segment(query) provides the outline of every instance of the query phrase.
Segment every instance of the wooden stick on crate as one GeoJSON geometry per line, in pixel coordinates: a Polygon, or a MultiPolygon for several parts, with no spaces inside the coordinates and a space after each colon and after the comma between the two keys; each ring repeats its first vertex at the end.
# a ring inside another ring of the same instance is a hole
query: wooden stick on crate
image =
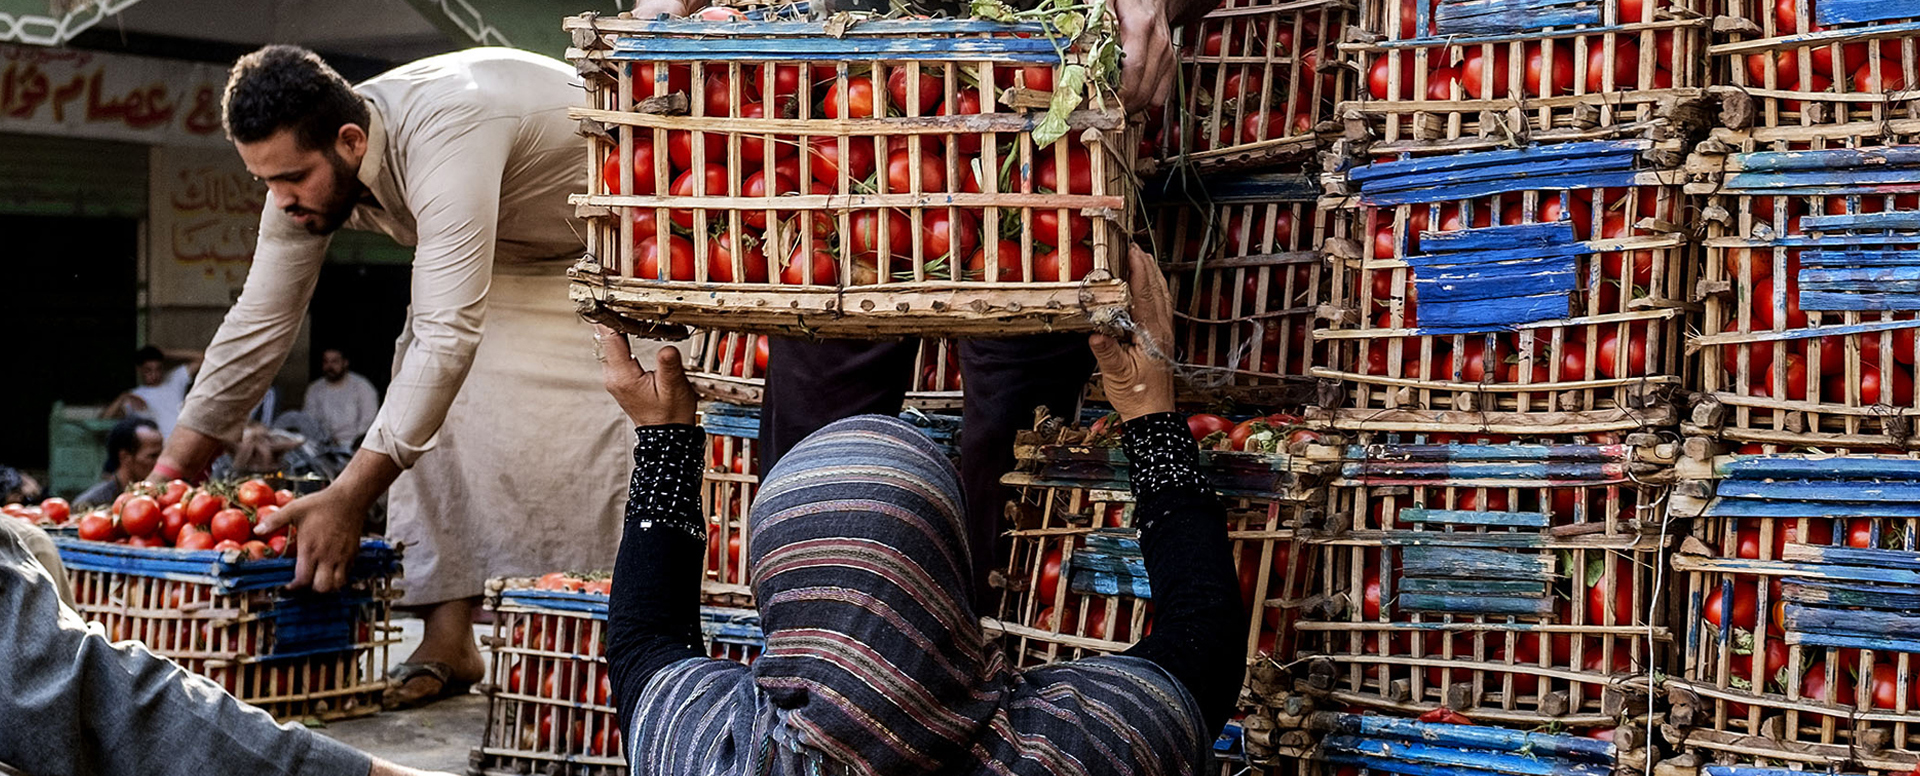
{"type": "Polygon", "coordinates": [[[1023,90],[1051,89],[1086,53],[1069,44],[1065,61],[1041,25],[939,20],[881,20],[851,23],[643,21],[584,17],[567,20],[578,45],[568,54],[588,76],[589,106],[573,113],[605,132],[589,132],[590,191],[573,199],[590,219],[589,256],[573,269],[572,296],[588,316],[785,335],[872,338],[929,333],[965,337],[1089,329],[1112,322],[1128,301],[1117,271],[1125,265],[1134,137],[1104,87],[1085,87],[1094,107],[1065,115],[1069,132],[1045,148],[1034,141],[1040,115],[1002,107],[1023,90]],[[701,94],[688,95],[692,69],[703,73],[701,94]]]}

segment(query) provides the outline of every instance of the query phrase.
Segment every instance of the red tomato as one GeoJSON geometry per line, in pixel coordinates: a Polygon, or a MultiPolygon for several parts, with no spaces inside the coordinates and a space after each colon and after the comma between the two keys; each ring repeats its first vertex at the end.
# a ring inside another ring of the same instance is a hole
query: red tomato
{"type": "Polygon", "coordinates": [[[1256,101],[1264,90],[1263,79],[1259,71],[1242,68],[1234,71],[1226,80],[1219,96],[1220,100],[1233,100],[1245,98],[1256,101]]]}
{"type": "Polygon", "coordinates": [[[909,151],[902,149],[889,153],[885,180],[886,192],[897,193],[946,192],[945,168],[943,160],[936,152],[922,152],[918,165],[919,185],[917,191],[913,186],[914,164],[909,151]]]}
{"type": "Polygon", "coordinates": [[[1087,239],[1093,232],[1093,219],[1068,209],[1063,222],[1061,216],[1063,211],[1056,209],[1037,209],[1033,211],[1032,232],[1035,239],[1046,244],[1058,244],[1062,243],[1061,228],[1064,223],[1067,235],[1065,242],[1077,242],[1087,239]]]}
{"type": "Polygon", "coordinates": [[[176,544],[177,549],[190,550],[207,550],[214,549],[216,542],[212,535],[206,531],[195,530],[182,532],[176,544]]]}
{"type": "Polygon", "coordinates": [[[838,281],[837,270],[839,265],[833,254],[827,250],[816,248],[810,262],[800,260],[801,248],[796,244],[782,268],[780,276],[780,283],[791,285],[806,285],[808,278],[807,272],[811,272],[812,285],[836,285],[838,281]]]}
{"type": "MultiPolygon", "coordinates": [[[[668,132],[668,156],[673,169],[685,171],[693,167],[693,133],[682,130],[668,132]]],[[[717,162],[725,158],[727,150],[724,135],[709,133],[701,133],[701,158],[706,162],[717,162]]]]}
{"type": "Polygon", "coordinates": [[[1037,91],[1050,92],[1054,89],[1054,69],[1049,66],[1030,66],[1019,69],[1025,88],[1037,91]]]}
{"type": "Polygon", "coordinates": [[[237,489],[236,500],[242,505],[249,508],[255,508],[274,503],[273,488],[263,480],[253,479],[242,483],[237,489]]]}
{"type": "Polygon", "coordinates": [[[854,76],[847,79],[844,98],[839,84],[829,86],[822,106],[825,116],[829,118],[869,118],[875,116],[874,103],[874,89],[870,76],[854,76]],[[845,109],[841,106],[844,99],[845,109]]]}
{"type": "Polygon", "coordinates": [[[155,495],[162,507],[170,506],[180,502],[192,489],[190,484],[182,480],[175,479],[168,482],[159,494],[155,495]]]}
{"type": "Polygon", "coordinates": [[[1785,293],[1776,295],[1773,278],[1756,281],[1753,286],[1751,316],[1753,331],[1775,331],[1775,301],[1784,302],[1785,312],[1784,329],[1804,329],[1808,324],[1808,318],[1800,308],[1797,280],[1790,276],[1785,285],[1785,293]]]}
{"type": "Polygon", "coordinates": [[[161,514],[161,534],[169,543],[176,542],[181,531],[188,525],[183,508],[177,504],[163,507],[161,514]]]}
{"type": "Polygon", "coordinates": [[[1188,415],[1187,421],[1190,431],[1197,442],[1205,442],[1207,438],[1216,433],[1224,434],[1232,429],[1233,423],[1218,415],[1203,413],[1188,415]]]}
{"type": "Polygon", "coordinates": [[[1847,546],[1857,548],[1874,548],[1873,533],[1873,520],[1869,518],[1853,518],[1848,522],[1847,546]]]}
{"type": "Polygon", "coordinates": [[[1839,679],[1835,687],[1829,688],[1826,672],[1828,668],[1823,660],[1808,667],[1802,677],[1799,696],[1804,699],[1839,706],[1852,706],[1855,702],[1853,684],[1844,670],[1839,672],[1839,679]]]}
{"type": "Polygon", "coordinates": [[[238,551],[242,549],[242,542],[231,540],[219,540],[211,548],[218,552],[238,551]]]}
{"type": "Polygon", "coordinates": [[[1081,244],[1075,244],[1065,249],[1066,255],[1063,263],[1060,248],[1034,258],[1034,270],[1035,280],[1043,282],[1062,282],[1079,281],[1092,271],[1093,263],[1093,254],[1091,249],[1081,244]]]}
{"type": "Polygon", "coordinates": [[[1747,680],[1762,691],[1773,692],[1770,686],[1778,683],[1780,674],[1788,662],[1789,650],[1783,639],[1774,638],[1768,640],[1764,650],[1763,673],[1757,679],[1752,674],[1753,656],[1749,654],[1733,654],[1729,656],[1729,673],[1732,677],[1747,680]]]}
{"type": "Polygon", "coordinates": [[[909,115],[928,115],[942,100],[942,80],[923,71],[917,77],[918,90],[917,99],[910,100],[907,67],[895,67],[888,78],[888,94],[892,105],[900,108],[909,115]]]}
{"type": "MultiPolygon", "coordinates": [[[[697,179],[694,171],[690,170],[680,175],[669,188],[669,195],[675,197],[721,197],[730,194],[728,174],[722,165],[705,165],[704,175],[697,179]],[[697,182],[704,178],[704,192],[696,191],[697,182]]],[[[670,219],[675,225],[689,229],[693,228],[693,213],[691,209],[682,208],[670,211],[670,219]]],[[[709,215],[710,222],[714,216],[709,215]]]]}
{"type": "MultiPolygon", "coordinates": [[[[771,146],[775,160],[793,158],[798,154],[794,143],[781,141],[773,142],[770,146],[766,137],[762,135],[746,134],[740,136],[740,148],[742,162],[753,167],[765,164],[765,152],[771,146]]],[[[740,106],[739,115],[743,118],[767,118],[766,104],[759,102],[752,102],[740,106]]]]}
{"type": "Polygon", "coordinates": [[[1538,44],[1527,45],[1524,71],[1524,83],[1528,93],[1537,96],[1549,96],[1571,92],[1574,84],[1574,63],[1571,45],[1563,43],[1554,47],[1551,69],[1548,73],[1543,47],[1538,44]]]}
{"type": "Polygon", "coordinates": [[[189,522],[201,526],[206,526],[211,520],[214,514],[226,508],[227,504],[226,498],[202,491],[195,494],[187,503],[185,513],[189,522]]]}
{"type": "Polygon", "coordinates": [[[1755,396],[1775,396],[1776,384],[1784,379],[1784,398],[1791,400],[1805,400],[1807,396],[1807,380],[1805,360],[1801,355],[1789,353],[1783,359],[1769,364],[1765,381],[1753,384],[1752,389],[1755,396]]]}
{"type": "Polygon", "coordinates": [[[800,68],[792,65],[766,65],[754,69],[751,74],[752,83],[763,99],[770,101],[797,96],[799,92],[800,68]]]}
{"type": "Polygon", "coordinates": [[[1897,58],[1892,60],[1884,59],[1874,59],[1861,64],[1853,73],[1853,82],[1855,91],[1866,93],[1881,94],[1900,91],[1906,88],[1905,80],[1900,69],[1900,62],[1897,58]],[[1874,69],[1879,68],[1879,74],[1875,76],[1874,69]]]}
{"type": "MultiPolygon", "coordinates": [[[[1892,384],[1890,393],[1883,388],[1884,381],[1881,370],[1876,366],[1862,364],[1859,383],[1858,404],[1863,405],[1887,404],[1910,405],[1913,401],[1913,379],[1907,371],[1896,366],[1890,380],[1892,384]]],[[[1848,401],[1852,398],[1844,372],[1827,378],[1823,387],[1827,401],[1848,401]]]]}
{"type": "Polygon", "coordinates": [[[120,513],[120,528],[131,537],[147,537],[155,535],[161,527],[161,508],[152,496],[140,495],[127,500],[120,513]]]}
{"type": "Polygon", "coordinates": [[[1041,565],[1038,592],[1040,602],[1050,602],[1056,600],[1058,589],[1062,563],[1062,550],[1057,546],[1048,550],[1043,557],[1041,565]]]}
{"type": "Polygon", "coordinates": [[[1490,60],[1483,55],[1481,48],[1476,46],[1468,50],[1460,66],[1460,85],[1466,96],[1479,99],[1494,99],[1508,96],[1510,92],[1510,72],[1508,55],[1505,48],[1496,46],[1494,55],[1490,60]],[[1490,64],[1491,73],[1487,72],[1490,64]]]}
{"type": "Polygon", "coordinates": [[[689,281],[695,278],[695,263],[693,246],[684,237],[669,234],[666,248],[668,265],[666,276],[662,277],[661,256],[661,247],[656,236],[641,241],[636,249],[637,253],[636,278],[650,280],[689,281]]]}
{"type": "Polygon", "coordinates": [[[1618,328],[1608,327],[1599,342],[1596,357],[1600,373],[1613,378],[1621,378],[1646,374],[1646,335],[1645,330],[1630,326],[1626,341],[1626,353],[1623,359],[1619,352],[1621,346],[1618,328]]]}
{"type": "Polygon", "coordinates": [[[1001,240],[996,243],[983,244],[966,261],[963,268],[967,279],[994,281],[1024,280],[1020,245],[1012,241],[1001,240]]]}
{"type": "Polygon", "coordinates": [[[1591,41],[1588,56],[1585,88],[1588,93],[1595,93],[1607,90],[1604,80],[1610,70],[1612,78],[1612,91],[1631,89],[1638,86],[1638,72],[1639,50],[1633,42],[1623,39],[1616,39],[1614,43],[1614,55],[1610,60],[1606,55],[1606,49],[1601,41],[1591,41]]]}
{"type": "Polygon", "coordinates": [[[113,521],[106,513],[96,511],[87,514],[79,520],[78,531],[79,538],[90,541],[111,541],[115,539],[117,531],[113,521]]]}
{"type": "Polygon", "coordinates": [[[1587,590],[1587,620],[1589,624],[1610,625],[1633,625],[1635,596],[1631,564],[1617,558],[1612,558],[1599,578],[1591,583],[1587,590]],[[1607,592],[1610,588],[1613,592],[1612,611],[1609,615],[1604,608],[1608,606],[1607,592]]]}
{"type": "MultiPolygon", "coordinates": [[[[735,282],[733,246],[734,242],[732,233],[723,231],[711,239],[708,249],[708,280],[715,282],[728,283],[735,282]]],[[[739,238],[740,258],[742,265],[741,282],[754,283],[765,283],[769,277],[766,259],[757,239],[744,235],[739,238]]]]}
{"type": "Polygon", "coordinates": [[[1080,148],[1072,148],[1066,158],[1068,189],[1063,192],[1059,187],[1059,163],[1057,154],[1051,154],[1036,162],[1035,185],[1043,192],[1077,194],[1092,194],[1093,190],[1091,161],[1087,151],[1080,148]]]}
{"type": "MultiPolygon", "coordinates": [[[[810,171],[813,179],[829,186],[838,186],[841,167],[841,153],[838,139],[831,137],[813,137],[808,142],[810,171]]],[[[849,163],[846,172],[852,181],[863,181],[874,173],[874,146],[863,137],[847,140],[846,157],[849,163]]]]}
{"type": "Polygon", "coordinates": [[[216,513],[211,521],[210,532],[216,541],[232,541],[236,543],[245,542],[252,537],[252,524],[245,512],[239,509],[229,508],[216,513]]]}
{"type": "Polygon", "coordinates": [[[635,100],[639,100],[650,96],[663,95],[688,91],[690,84],[690,69],[685,65],[665,65],[665,85],[657,83],[658,74],[654,63],[646,62],[633,64],[633,87],[635,100]]]}
{"type": "Polygon", "coordinates": [[[278,557],[289,557],[291,545],[289,536],[275,535],[268,538],[267,544],[273,556],[278,557]]]}
{"type": "Polygon", "coordinates": [[[251,560],[261,560],[269,557],[274,553],[267,543],[257,540],[250,540],[242,544],[240,548],[251,560]]]}
{"type": "Polygon", "coordinates": [[[1751,630],[1757,625],[1757,583],[1750,580],[1736,580],[1732,583],[1733,599],[1730,611],[1725,600],[1726,590],[1721,584],[1715,584],[1706,598],[1703,607],[1703,617],[1717,628],[1729,627],[1727,616],[1731,614],[1731,626],[1751,630]]]}
{"type": "Polygon", "coordinates": [[[154,536],[133,536],[125,540],[125,543],[132,547],[143,548],[158,548],[167,546],[164,538],[154,534],[154,536]]]}
{"type": "MultiPolygon", "coordinates": [[[[954,98],[940,105],[935,115],[945,116],[954,115],[974,115],[982,113],[982,98],[978,89],[963,89],[955,94],[954,98]]],[[[953,135],[956,149],[963,154],[978,154],[982,146],[981,135],[975,133],[953,135]]]]}
{"type": "MultiPolygon", "coordinates": [[[[637,133],[634,139],[631,165],[635,194],[648,195],[656,192],[656,172],[651,138],[637,133]]],[[[617,149],[615,153],[610,153],[603,164],[601,173],[603,182],[609,194],[623,194],[620,180],[621,174],[617,149]]]]}
{"type": "Polygon", "coordinates": [[[1586,355],[1584,346],[1576,342],[1565,342],[1560,347],[1560,362],[1559,380],[1563,382],[1575,382],[1587,379],[1586,374],[1586,355]]]}
{"type": "MultiPolygon", "coordinates": [[[[771,189],[765,171],[756,171],[746,178],[740,196],[750,198],[768,198],[800,193],[796,185],[788,178],[777,173],[773,177],[771,189]]],[[[748,227],[759,229],[766,229],[767,211],[755,208],[740,211],[741,222],[748,227]]],[[[710,187],[709,194],[714,191],[710,187]]]]}
{"type": "Polygon", "coordinates": [[[290,490],[282,489],[275,492],[276,505],[280,507],[284,507],[291,503],[297,496],[290,490]]]}
{"type": "Polygon", "coordinates": [[[1380,571],[1377,564],[1368,566],[1365,570],[1363,576],[1362,612],[1362,620],[1370,622],[1381,620],[1382,605],[1380,571]]]}
{"type": "MultiPolygon", "coordinates": [[[[1390,75],[1392,67],[1390,63],[1391,58],[1384,54],[1379,54],[1370,66],[1368,75],[1369,93],[1375,100],[1397,99],[1399,95],[1393,93],[1390,75]]],[[[1411,94],[1415,78],[1413,58],[1410,52],[1403,52],[1400,56],[1399,94],[1411,94]]]]}
{"type": "Polygon", "coordinates": [[[889,256],[903,256],[910,252],[912,244],[912,224],[899,210],[885,210],[884,225],[880,211],[870,210],[857,211],[850,216],[849,222],[852,233],[849,246],[854,257],[875,257],[880,254],[883,246],[889,256]],[[881,235],[883,225],[886,233],[881,235]]]}
{"type": "Polygon", "coordinates": [[[69,519],[71,512],[69,503],[64,499],[56,497],[47,499],[41,502],[40,509],[43,517],[48,523],[59,524],[65,523],[69,519]]]}
{"type": "Polygon", "coordinates": [[[972,256],[979,242],[978,226],[969,211],[939,209],[928,211],[922,215],[921,228],[921,240],[924,257],[930,260],[951,256],[957,257],[972,256]]]}

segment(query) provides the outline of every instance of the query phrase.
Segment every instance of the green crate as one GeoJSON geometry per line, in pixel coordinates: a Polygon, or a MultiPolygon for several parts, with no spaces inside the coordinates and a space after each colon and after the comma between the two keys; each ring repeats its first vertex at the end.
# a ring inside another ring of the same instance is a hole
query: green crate
{"type": "Polygon", "coordinates": [[[47,487],[49,493],[70,499],[91,486],[101,478],[101,467],[106,458],[107,435],[117,420],[99,418],[101,408],[90,406],[68,406],[61,402],[55,402],[49,416],[49,473],[47,487]]]}

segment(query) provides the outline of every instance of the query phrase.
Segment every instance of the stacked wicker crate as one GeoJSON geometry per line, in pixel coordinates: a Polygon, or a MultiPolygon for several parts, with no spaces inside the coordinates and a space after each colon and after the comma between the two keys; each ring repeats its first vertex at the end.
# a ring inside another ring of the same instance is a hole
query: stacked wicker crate
{"type": "Polygon", "coordinates": [[[314,719],[334,720],[378,713],[385,688],[390,647],[398,643],[398,630],[390,622],[392,601],[399,596],[391,584],[399,572],[398,552],[380,540],[367,540],[352,564],[348,586],[333,594],[292,594],[283,589],[293,580],[293,559],[249,559],[243,552],[132,547],[59,535],[54,539],[73,586],[77,611],[116,642],[132,640],[225,688],[229,693],[284,720],[314,719]]]}
{"type": "Polygon", "coordinates": [[[1920,122],[1913,102],[1919,10],[1906,3],[1720,1],[1714,6],[1710,66],[1716,78],[1717,124],[1689,161],[1704,239],[1692,400],[1684,429],[1690,436],[1675,508],[1695,515],[1693,536],[1673,561],[1677,616],[1685,617],[1682,670],[1667,681],[1671,741],[1682,762],[1733,775],[1785,769],[1904,774],[1920,764],[1920,696],[1915,696],[1915,529],[1912,496],[1920,468],[1913,435],[1916,305],[1911,289],[1920,267],[1920,122]]]}

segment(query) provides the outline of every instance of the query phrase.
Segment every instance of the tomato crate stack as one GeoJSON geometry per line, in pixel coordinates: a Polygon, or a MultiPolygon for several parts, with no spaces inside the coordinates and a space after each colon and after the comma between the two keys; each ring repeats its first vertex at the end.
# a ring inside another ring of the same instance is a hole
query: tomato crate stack
{"type": "MultiPolygon", "coordinates": [[[[554,573],[539,579],[490,579],[484,606],[495,614],[494,634],[485,640],[489,654],[490,675],[480,689],[488,697],[488,716],[481,743],[471,754],[469,772],[478,776],[561,772],[591,776],[624,776],[628,771],[616,719],[615,699],[606,661],[609,580],[602,575],[554,573]]],[[[711,657],[749,662],[764,648],[756,614],[750,609],[701,607],[701,626],[711,657]]]]}
{"type": "MultiPolygon", "coordinates": [[[[767,336],[737,332],[701,331],[694,335],[688,376],[696,391],[705,399],[741,405],[762,405],[770,345],[767,336]]],[[[944,339],[923,339],[911,369],[911,380],[905,401],[907,406],[923,409],[954,409],[960,407],[962,386],[957,343],[944,339]]]]}
{"type": "MultiPolygon", "coordinates": [[[[1121,651],[1152,631],[1152,593],[1132,516],[1129,464],[1117,445],[1115,421],[1110,417],[1086,428],[1066,428],[1053,418],[1042,422],[1039,430],[1022,432],[1015,445],[1020,467],[1002,480],[1020,493],[1010,508],[1012,549],[1007,569],[991,580],[998,590],[997,615],[984,620],[990,632],[997,632],[1015,665],[1029,666],[1121,651]]],[[[1202,452],[1202,467],[1224,500],[1243,601],[1249,602],[1250,617],[1245,633],[1249,656],[1291,654],[1293,609],[1306,597],[1307,559],[1295,552],[1295,529],[1313,503],[1312,474],[1287,455],[1265,453],[1202,452]]]]}
{"type": "Polygon", "coordinates": [[[688,326],[794,336],[880,338],[903,335],[990,336],[1092,328],[1127,305],[1125,285],[1117,274],[1126,261],[1138,132],[1128,127],[1111,86],[1119,52],[1105,21],[1072,12],[1048,22],[836,17],[829,21],[643,20],[582,16],[566,20],[575,44],[568,54],[586,78],[588,105],[575,111],[589,137],[589,189],[573,198],[589,221],[588,254],[572,271],[574,299],[589,316],[660,335],[688,326]]]}
{"type": "Polygon", "coordinates": [[[1306,457],[1332,467],[1323,522],[1306,535],[1317,576],[1311,587],[1318,603],[1296,627],[1303,646],[1295,656],[1297,684],[1307,708],[1359,708],[1392,715],[1460,714],[1478,723],[1527,728],[1550,726],[1581,732],[1603,731],[1647,714],[1651,674],[1665,668],[1671,639],[1659,598],[1661,561],[1677,534],[1666,523],[1665,499],[1679,445],[1646,438],[1625,442],[1505,443],[1469,437],[1378,434],[1364,444],[1310,447],[1306,457]]]}
{"type": "Polygon", "coordinates": [[[1915,495],[1920,492],[1920,460],[1910,456],[1723,455],[1687,459],[1682,466],[1683,487],[1674,509],[1698,513],[1693,534],[1673,560],[1677,611],[1684,611],[1682,672],[1666,680],[1672,743],[1701,761],[1778,763],[1809,769],[1905,774],[1920,762],[1920,554],[1915,495]]]}
{"type": "MultiPolygon", "coordinates": [[[[706,464],[703,476],[703,507],[708,523],[708,549],[701,595],[705,603],[721,606],[752,608],[754,603],[749,570],[750,513],[758,488],[763,467],[759,447],[760,408],[708,401],[700,408],[701,424],[706,432],[706,464]]],[[[958,417],[948,415],[933,415],[911,408],[900,415],[957,458],[958,417]]]]}
{"type": "Polygon", "coordinates": [[[1686,218],[1680,167],[1662,167],[1685,147],[1679,143],[1626,138],[1435,154],[1348,157],[1349,170],[1328,176],[1324,208],[1337,209],[1326,243],[1330,293],[1316,337],[1329,343],[1329,365],[1310,370],[1325,381],[1312,418],[1347,430],[1530,435],[1621,433],[1671,424],[1675,419],[1670,396],[1681,380],[1681,320],[1693,271],[1693,246],[1682,224],[1686,218]]]}
{"type": "Polygon", "coordinates": [[[1876,144],[1873,138],[1842,137],[1811,142],[1763,141],[1752,133],[1719,132],[1701,144],[1689,165],[1700,173],[1690,189],[1705,194],[1705,271],[1700,287],[1700,335],[1688,344],[1699,353],[1698,388],[1688,431],[1783,452],[1804,446],[1872,453],[1915,448],[1913,418],[1920,413],[1913,383],[1920,275],[1920,144],[1876,144]]]}
{"type": "Polygon", "coordinates": [[[398,595],[391,585],[400,572],[399,551],[380,540],[365,540],[350,572],[348,588],[332,594],[285,591],[293,576],[294,559],[250,559],[243,552],[139,547],[78,539],[58,532],[54,539],[73,586],[77,611],[88,621],[100,624],[114,642],[132,640],[223,687],[236,698],[262,708],[282,720],[312,718],[332,720],[378,713],[385,688],[390,646],[398,643],[398,629],[390,624],[391,603],[398,595]]]}
{"type": "Polygon", "coordinates": [[[1159,166],[1188,165],[1203,171],[1266,166],[1305,159],[1324,145],[1325,134],[1338,129],[1332,121],[1334,105],[1353,97],[1354,74],[1341,64],[1334,44],[1351,21],[1351,4],[1337,0],[1274,3],[1270,0],[1228,0],[1202,20],[1175,32],[1181,65],[1168,123],[1156,144],[1159,166]]]}
{"type": "Polygon", "coordinates": [[[1853,133],[1912,132],[1920,125],[1913,89],[1920,84],[1916,67],[1916,32],[1920,32],[1920,9],[1910,3],[1857,0],[1713,0],[1711,11],[1716,34],[1709,50],[1721,100],[1721,122],[1732,129],[1750,129],[1765,140],[1807,140],[1853,133]]]}
{"type": "Polygon", "coordinates": [[[1147,193],[1150,243],[1160,257],[1174,300],[1175,328],[1174,356],[1179,359],[1183,398],[1194,400],[1215,399],[1262,407],[1299,407],[1314,397],[1309,368],[1325,364],[1326,346],[1311,337],[1315,314],[1325,299],[1326,277],[1318,246],[1325,240],[1328,217],[1315,206],[1321,191],[1312,178],[1296,166],[1291,172],[1265,172],[1226,177],[1175,173],[1155,181],[1147,193]]]}
{"type": "Polygon", "coordinates": [[[1604,0],[1580,4],[1535,0],[1402,0],[1362,4],[1360,27],[1338,46],[1367,82],[1357,99],[1338,108],[1347,125],[1345,142],[1372,143],[1374,152],[1481,149],[1530,142],[1556,142],[1635,137],[1658,139],[1682,136],[1706,118],[1702,103],[1707,18],[1697,1],[1604,0]]]}

